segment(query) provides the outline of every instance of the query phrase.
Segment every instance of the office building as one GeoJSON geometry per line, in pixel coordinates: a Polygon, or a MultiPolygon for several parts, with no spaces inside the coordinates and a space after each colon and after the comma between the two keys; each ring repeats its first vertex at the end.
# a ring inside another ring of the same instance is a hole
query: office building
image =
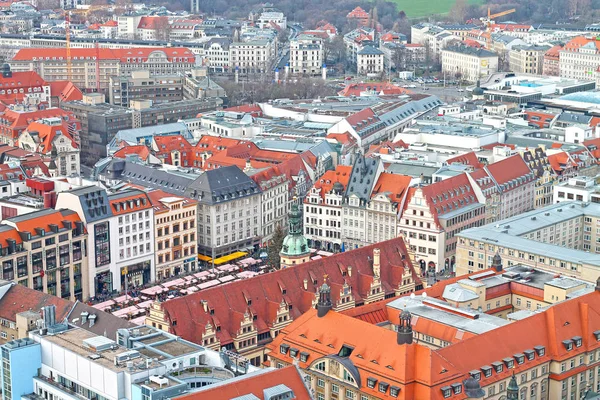
{"type": "Polygon", "coordinates": [[[110,104],[129,107],[131,100],[150,100],[153,104],[157,104],[183,100],[183,84],[184,78],[179,75],[158,75],[150,76],[150,70],[142,70],[140,71],[132,71],[130,76],[112,76],[110,79],[108,94],[110,104]]]}
{"type": "Polygon", "coordinates": [[[442,66],[442,71],[450,76],[458,77],[461,79],[473,82],[486,77],[498,71],[498,56],[490,51],[467,46],[449,46],[442,50],[441,54],[442,66]]]}
{"type": "Polygon", "coordinates": [[[323,63],[323,41],[321,38],[311,35],[302,34],[295,37],[290,43],[289,67],[292,74],[309,75],[315,76],[321,74],[321,70],[323,63]]]}

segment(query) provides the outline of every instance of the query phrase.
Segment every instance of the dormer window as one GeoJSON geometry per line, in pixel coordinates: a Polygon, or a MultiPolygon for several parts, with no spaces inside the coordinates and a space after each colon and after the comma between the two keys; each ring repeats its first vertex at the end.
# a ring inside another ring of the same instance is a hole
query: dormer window
{"type": "Polygon", "coordinates": [[[290,356],[294,358],[296,358],[298,356],[299,350],[296,348],[290,348],[290,356]]]}
{"type": "Polygon", "coordinates": [[[496,373],[501,373],[503,370],[503,364],[500,362],[493,362],[492,365],[496,373]]]}
{"type": "Polygon", "coordinates": [[[453,383],[455,384],[451,384],[452,389],[454,394],[458,394],[462,393],[462,385],[459,383],[453,383]]]}
{"type": "Polygon", "coordinates": [[[386,393],[389,386],[389,384],[385,382],[380,382],[378,386],[378,391],[382,393],[386,393]]]}
{"type": "Polygon", "coordinates": [[[281,346],[280,344],[280,353],[283,354],[287,354],[288,350],[289,350],[290,346],[286,344],[282,344],[281,346]]]}
{"type": "Polygon", "coordinates": [[[481,378],[481,373],[477,370],[472,370],[474,371],[470,371],[469,373],[473,379],[477,380],[478,382],[481,378]]]}
{"type": "Polygon", "coordinates": [[[564,346],[567,351],[571,351],[573,348],[573,341],[571,340],[563,340],[563,342],[562,342],[564,346]]]}
{"type": "Polygon", "coordinates": [[[305,352],[300,352],[300,361],[306,363],[308,359],[309,355],[309,353],[305,352]]]}
{"type": "MultiPolygon", "coordinates": [[[[545,347],[543,346],[535,346],[534,349],[536,352],[538,357],[541,357],[545,355],[545,347]]],[[[599,335],[600,337],[600,331],[598,331],[599,335]]]]}
{"type": "Polygon", "coordinates": [[[507,369],[510,369],[514,367],[514,362],[513,358],[505,358],[504,360],[503,358],[504,364],[505,364],[507,369]]]}
{"type": "Polygon", "coordinates": [[[492,376],[492,367],[490,366],[485,366],[481,368],[481,369],[484,375],[484,377],[488,378],[492,376]]]}
{"type": "Polygon", "coordinates": [[[514,357],[518,365],[520,365],[524,363],[524,358],[525,360],[524,354],[518,353],[520,354],[515,354],[514,357]]]}
{"type": "Polygon", "coordinates": [[[372,377],[368,377],[367,380],[367,384],[368,388],[374,389],[377,382],[377,379],[376,379],[372,377]]]}
{"type": "Polygon", "coordinates": [[[578,348],[582,346],[582,337],[578,336],[574,337],[573,336],[572,340],[575,344],[575,348],[576,347],[578,348]]]}
{"type": "Polygon", "coordinates": [[[441,390],[444,398],[449,398],[451,396],[452,392],[452,388],[448,386],[444,386],[446,387],[442,387],[441,390]]]}
{"type": "Polygon", "coordinates": [[[532,350],[525,350],[524,353],[528,361],[530,361],[534,360],[535,356],[535,352],[532,350]]]}
{"type": "Polygon", "coordinates": [[[593,334],[598,342],[599,340],[600,342],[600,330],[596,331],[594,331],[593,334]]]}

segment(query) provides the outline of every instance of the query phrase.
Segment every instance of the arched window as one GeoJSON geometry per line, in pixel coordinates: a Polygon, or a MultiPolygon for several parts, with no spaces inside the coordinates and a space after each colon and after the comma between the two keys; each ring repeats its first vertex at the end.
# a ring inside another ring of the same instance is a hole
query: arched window
{"type": "Polygon", "coordinates": [[[523,400],[527,399],[527,393],[528,388],[527,387],[523,387],[520,390],[519,400],[523,400]]]}

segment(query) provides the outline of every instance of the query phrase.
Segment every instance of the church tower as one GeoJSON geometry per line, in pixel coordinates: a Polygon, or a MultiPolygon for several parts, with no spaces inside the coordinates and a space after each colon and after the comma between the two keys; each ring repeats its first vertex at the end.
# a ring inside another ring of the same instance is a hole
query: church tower
{"type": "Polygon", "coordinates": [[[307,240],[303,235],[302,230],[302,214],[297,204],[294,203],[288,215],[289,227],[287,236],[284,238],[282,248],[280,252],[280,262],[281,268],[289,267],[306,262],[310,260],[310,252],[307,240]]]}

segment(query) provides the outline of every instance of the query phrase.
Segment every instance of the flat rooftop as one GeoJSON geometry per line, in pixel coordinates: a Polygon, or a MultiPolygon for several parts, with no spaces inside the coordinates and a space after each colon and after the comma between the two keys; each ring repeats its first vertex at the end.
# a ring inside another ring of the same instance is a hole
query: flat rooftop
{"type": "Polygon", "coordinates": [[[412,298],[408,297],[404,297],[388,303],[388,306],[398,310],[407,310],[414,316],[420,317],[462,330],[476,334],[480,334],[508,324],[507,320],[475,310],[461,309],[454,307],[443,301],[435,299],[416,297],[412,298]],[[477,318],[473,317],[477,314],[477,318]]]}

